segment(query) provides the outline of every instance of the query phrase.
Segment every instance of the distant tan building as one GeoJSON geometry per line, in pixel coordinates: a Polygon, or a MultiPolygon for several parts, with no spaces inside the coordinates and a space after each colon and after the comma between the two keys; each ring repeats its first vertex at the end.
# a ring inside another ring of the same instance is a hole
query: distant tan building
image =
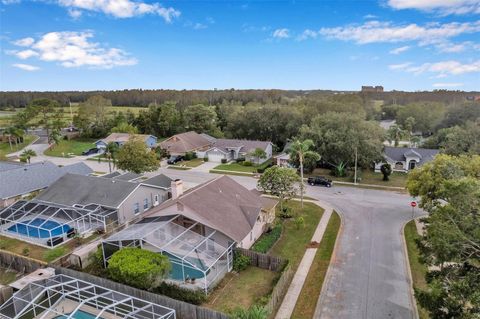
{"type": "Polygon", "coordinates": [[[384,90],[383,86],[363,86],[362,85],[361,92],[370,92],[377,93],[384,92],[384,90]]]}

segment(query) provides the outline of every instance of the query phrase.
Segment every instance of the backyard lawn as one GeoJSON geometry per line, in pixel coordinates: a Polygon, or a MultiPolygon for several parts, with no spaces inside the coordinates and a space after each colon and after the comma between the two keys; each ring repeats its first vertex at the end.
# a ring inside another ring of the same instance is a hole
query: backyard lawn
{"type": "Polygon", "coordinates": [[[273,288],[275,279],[278,274],[274,272],[256,267],[250,266],[247,269],[237,274],[232,273],[228,273],[217,288],[210,294],[207,302],[203,306],[227,313],[233,311],[235,308],[240,307],[246,309],[255,304],[270,293],[273,288]]]}
{"type": "MultiPolygon", "coordinates": [[[[420,237],[417,232],[414,220],[410,222],[406,224],[404,231],[405,239],[407,247],[408,255],[414,288],[423,289],[427,288],[427,284],[425,278],[427,271],[426,265],[421,262],[420,257],[420,252],[415,241],[420,237]]],[[[427,311],[420,306],[417,301],[417,306],[420,319],[428,319],[429,315],[427,311]]]]}
{"type": "Polygon", "coordinates": [[[81,155],[82,152],[96,146],[93,143],[97,140],[95,139],[80,138],[82,139],[63,140],[62,139],[58,145],[53,145],[51,148],[44,152],[45,155],[59,157],[65,157],[69,155],[67,154],[81,155]]]}
{"type": "Polygon", "coordinates": [[[10,148],[10,146],[8,142],[7,143],[3,142],[0,143],[0,158],[4,158],[7,154],[15,152],[21,150],[32,142],[34,142],[32,141],[38,137],[34,135],[26,135],[25,134],[23,143],[19,143],[17,147],[14,142],[13,144],[12,142],[12,148],[10,148]]]}
{"type": "Polygon", "coordinates": [[[7,285],[15,281],[17,273],[14,271],[5,268],[1,268],[0,266],[0,285],[7,285]]]}
{"type": "Polygon", "coordinates": [[[308,319],[313,317],[318,299],[321,291],[325,276],[329,266],[335,243],[341,222],[340,218],[336,212],[334,212],[330,219],[319,247],[317,251],[312,265],[309,271],[292,316],[292,318],[301,319],[308,319]]]}
{"type": "MultiPolygon", "coordinates": [[[[394,172],[390,175],[390,181],[383,181],[383,174],[374,172],[373,170],[362,170],[359,174],[360,180],[359,184],[369,184],[382,186],[401,187],[405,187],[406,183],[407,175],[406,173],[394,172]]],[[[313,176],[317,175],[324,176],[334,181],[349,182],[353,182],[354,173],[350,171],[348,172],[348,176],[344,177],[337,177],[330,175],[331,171],[329,169],[317,168],[314,172],[310,174],[306,174],[306,176],[313,176]]]]}
{"type": "MultiPolygon", "coordinates": [[[[294,222],[293,218],[284,221],[283,226],[283,231],[281,237],[269,252],[269,254],[288,259],[290,267],[296,270],[305,252],[307,244],[309,244],[321,217],[324,209],[312,203],[304,203],[304,208],[302,213],[301,208],[301,204],[297,201],[289,201],[287,205],[293,209],[294,213],[294,217],[298,214],[304,218],[304,227],[297,228],[294,222]]],[[[277,205],[277,216],[280,210],[279,205],[277,205]]]]}

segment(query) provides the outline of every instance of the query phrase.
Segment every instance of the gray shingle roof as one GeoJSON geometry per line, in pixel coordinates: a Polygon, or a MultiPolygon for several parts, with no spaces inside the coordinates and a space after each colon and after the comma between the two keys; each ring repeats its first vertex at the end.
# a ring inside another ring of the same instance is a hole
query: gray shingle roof
{"type": "Polygon", "coordinates": [[[46,161],[37,163],[21,165],[16,168],[3,171],[0,171],[0,198],[4,199],[25,194],[48,187],[64,175],[68,173],[73,173],[87,175],[93,172],[88,166],[83,163],[79,163],[60,167],[50,162],[46,161]]]}
{"type": "Polygon", "coordinates": [[[172,179],[169,177],[163,174],[161,174],[140,182],[142,184],[155,186],[165,188],[170,188],[171,186],[172,179]]]}
{"type": "Polygon", "coordinates": [[[418,157],[420,161],[419,160],[419,165],[432,160],[439,152],[439,149],[414,148],[392,147],[386,146],[384,149],[384,153],[386,157],[394,162],[400,162],[406,160],[406,156],[411,157],[418,157]]]}
{"type": "Polygon", "coordinates": [[[271,142],[265,141],[242,140],[236,139],[216,139],[214,143],[213,142],[213,146],[221,150],[226,153],[233,148],[240,148],[240,153],[248,153],[258,148],[265,150],[271,142]]]}
{"type": "Polygon", "coordinates": [[[141,177],[143,175],[134,173],[131,172],[130,172],[117,176],[113,177],[113,179],[118,180],[128,181],[132,181],[141,177]]]}
{"type": "Polygon", "coordinates": [[[262,209],[270,209],[277,203],[273,200],[265,201],[262,197],[250,191],[238,183],[228,176],[220,176],[220,177],[199,185],[188,190],[178,198],[152,209],[150,216],[154,216],[156,212],[173,205],[182,205],[190,208],[195,214],[192,219],[199,221],[223,233],[236,241],[240,241],[244,239],[252,229],[262,209]]]}
{"type": "Polygon", "coordinates": [[[37,197],[38,200],[65,205],[73,206],[74,204],[87,205],[92,203],[104,206],[116,208],[122,203],[124,199],[128,197],[139,184],[132,182],[118,180],[114,180],[106,178],[89,176],[85,176],[73,174],[66,174],[59,179],[37,197]]]}

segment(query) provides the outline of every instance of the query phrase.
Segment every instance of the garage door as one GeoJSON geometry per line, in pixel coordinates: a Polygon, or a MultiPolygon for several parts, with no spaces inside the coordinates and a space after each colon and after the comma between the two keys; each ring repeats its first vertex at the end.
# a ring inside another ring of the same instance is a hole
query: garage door
{"type": "Polygon", "coordinates": [[[225,158],[225,155],[222,153],[218,151],[212,151],[208,152],[208,160],[212,162],[221,162],[222,159],[225,158]]]}

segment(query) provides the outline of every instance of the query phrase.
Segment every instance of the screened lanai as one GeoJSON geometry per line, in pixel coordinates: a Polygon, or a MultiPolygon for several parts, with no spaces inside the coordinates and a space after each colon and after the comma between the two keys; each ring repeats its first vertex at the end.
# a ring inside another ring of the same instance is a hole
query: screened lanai
{"type": "Polygon", "coordinates": [[[27,318],[40,319],[76,319],[80,318],[97,319],[117,319],[121,318],[138,319],[175,319],[175,310],[124,294],[113,290],[65,275],[56,275],[47,279],[30,283],[16,293],[0,307],[0,319],[19,319],[27,318]]]}
{"type": "Polygon", "coordinates": [[[77,234],[81,235],[94,230],[100,229],[104,231],[112,224],[117,222],[117,214],[116,210],[102,207],[98,205],[91,205],[75,207],[66,206],[38,201],[34,200],[28,201],[21,200],[0,211],[0,233],[7,236],[13,237],[39,245],[49,247],[53,247],[67,241],[72,238],[77,234]]]}
{"type": "Polygon", "coordinates": [[[165,216],[152,218],[133,225],[104,240],[102,244],[105,266],[108,264],[108,260],[115,251],[125,247],[137,247],[160,253],[168,257],[172,265],[172,269],[169,276],[166,280],[186,288],[203,289],[206,293],[232,268],[233,258],[232,251],[233,243],[227,247],[215,241],[214,237],[217,232],[213,230],[207,235],[202,235],[193,230],[200,223],[194,222],[187,228],[177,223],[179,215],[165,216]]]}

